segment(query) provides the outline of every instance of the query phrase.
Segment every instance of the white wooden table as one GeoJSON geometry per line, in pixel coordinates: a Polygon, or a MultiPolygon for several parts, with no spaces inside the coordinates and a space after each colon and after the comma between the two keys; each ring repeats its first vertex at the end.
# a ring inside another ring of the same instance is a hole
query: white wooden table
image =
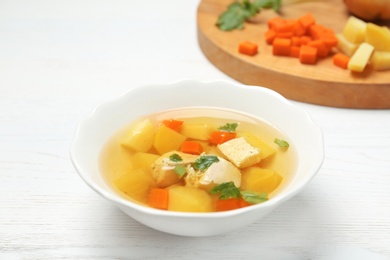
{"type": "Polygon", "coordinates": [[[263,219],[243,229],[220,236],[200,238],[179,237],[152,230],[131,219],[96,194],[82,182],[70,162],[69,149],[76,127],[98,104],[115,98],[133,87],[153,83],[168,83],[182,79],[217,80],[232,80],[217,69],[204,57],[198,46],[196,32],[196,0],[141,1],[131,0],[34,0],[0,0],[0,259],[389,259],[390,255],[390,110],[354,110],[323,107],[301,103],[295,103],[308,111],[323,129],[326,149],[326,157],[322,168],[316,177],[305,190],[263,219]]]}

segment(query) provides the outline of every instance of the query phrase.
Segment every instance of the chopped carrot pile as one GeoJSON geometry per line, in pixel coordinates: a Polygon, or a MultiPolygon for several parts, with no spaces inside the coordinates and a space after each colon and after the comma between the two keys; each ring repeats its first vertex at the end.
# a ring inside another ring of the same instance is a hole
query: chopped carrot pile
{"type": "Polygon", "coordinates": [[[257,54],[258,50],[258,45],[254,43],[247,41],[240,43],[238,49],[239,52],[246,55],[253,56],[257,54]]]}
{"type": "Polygon", "coordinates": [[[268,28],[264,35],[266,42],[272,46],[274,55],[295,57],[299,59],[302,64],[315,64],[319,58],[324,58],[329,56],[333,47],[336,47],[338,42],[335,34],[333,30],[317,23],[314,16],[309,13],[296,19],[285,19],[280,17],[276,17],[269,20],[267,24],[268,28]]]}
{"type": "Polygon", "coordinates": [[[181,147],[181,151],[184,153],[187,153],[196,155],[200,155],[203,151],[203,147],[199,142],[195,141],[184,141],[181,147]]]}
{"type": "Polygon", "coordinates": [[[168,206],[169,192],[167,189],[159,188],[155,188],[150,191],[148,202],[148,205],[151,207],[159,209],[164,209],[164,210],[168,209],[168,206]]]}

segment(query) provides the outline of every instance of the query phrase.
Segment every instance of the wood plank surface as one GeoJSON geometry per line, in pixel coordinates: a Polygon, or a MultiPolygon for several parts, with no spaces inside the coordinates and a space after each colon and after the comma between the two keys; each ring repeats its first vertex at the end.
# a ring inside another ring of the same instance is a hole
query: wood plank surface
{"type": "MultiPolygon", "coordinates": [[[[316,65],[302,65],[297,58],[272,56],[272,46],[266,44],[263,35],[267,28],[267,20],[278,15],[287,18],[296,18],[310,12],[316,17],[317,22],[331,28],[336,32],[341,32],[349,14],[342,0],[314,1],[283,6],[279,14],[271,10],[263,10],[255,17],[244,24],[244,30],[220,31],[215,24],[218,17],[232,1],[228,0],[202,0],[198,6],[197,17],[198,41],[201,49],[210,62],[223,72],[242,83],[250,85],[263,86],[275,90],[289,99],[326,106],[352,108],[364,108],[371,109],[390,108],[390,71],[375,71],[369,66],[361,73],[356,73],[336,67],[333,63],[331,57],[319,60],[316,65]],[[237,49],[239,43],[246,40],[259,43],[259,53],[253,57],[240,54],[237,49]]],[[[389,26],[389,23],[383,25],[389,26]]]]}

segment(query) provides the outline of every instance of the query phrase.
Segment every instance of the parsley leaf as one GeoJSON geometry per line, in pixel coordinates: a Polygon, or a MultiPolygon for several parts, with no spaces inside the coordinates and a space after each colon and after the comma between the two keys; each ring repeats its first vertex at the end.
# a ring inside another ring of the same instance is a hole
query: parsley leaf
{"type": "Polygon", "coordinates": [[[253,1],[247,0],[242,0],[242,2],[238,2],[236,1],[229,5],[226,11],[219,16],[217,21],[217,25],[221,30],[226,31],[230,31],[234,29],[243,29],[243,23],[249,18],[256,15],[262,9],[268,9],[272,8],[276,11],[278,11],[280,7],[282,0],[257,0],[253,1]]]}
{"type": "Polygon", "coordinates": [[[268,195],[264,192],[260,194],[256,192],[248,191],[241,191],[241,197],[246,201],[251,204],[256,204],[261,203],[268,200],[267,196],[268,195]]]}
{"type": "Polygon", "coordinates": [[[224,200],[232,198],[240,198],[240,193],[241,195],[240,189],[235,186],[233,181],[224,183],[221,184],[216,186],[212,189],[210,191],[211,194],[220,194],[220,199],[224,200]]]}
{"type": "Polygon", "coordinates": [[[205,170],[209,167],[210,167],[212,163],[217,162],[219,161],[218,157],[213,155],[202,155],[195,161],[193,167],[197,170],[205,170]]]}
{"type": "Polygon", "coordinates": [[[233,132],[237,130],[235,129],[239,126],[238,125],[237,123],[229,123],[225,124],[225,125],[218,128],[219,130],[229,132],[233,132]]]}
{"type": "Polygon", "coordinates": [[[170,154],[169,159],[174,162],[179,162],[183,160],[180,156],[181,155],[179,155],[175,153],[171,155],[170,154]]]}
{"type": "Polygon", "coordinates": [[[272,8],[275,12],[279,11],[281,4],[282,0],[255,0],[254,3],[257,6],[261,8],[267,9],[271,9],[272,8]]]}
{"type": "Polygon", "coordinates": [[[279,147],[283,148],[287,148],[289,147],[289,143],[286,141],[281,139],[276,138],[274,139],[274,143],[276,143],[279,147]]]}
{"type": "Polygon", "coordinates": [[[186,167],[185,167],[182,165],[176,165],[174,169],[173,170],[180,178],[184,176],[186,172],[186,167]]]}

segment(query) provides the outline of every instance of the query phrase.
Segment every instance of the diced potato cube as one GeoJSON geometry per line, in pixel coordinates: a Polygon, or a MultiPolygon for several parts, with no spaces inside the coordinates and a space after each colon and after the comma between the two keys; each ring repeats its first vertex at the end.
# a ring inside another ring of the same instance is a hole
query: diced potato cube
{"type": "Polygon", "coordinates": [[[187,138],[183,135],[169,128],[164,125],[161,125],[157,130],[153,143],[153,145],[156,150],[159,154],[163,154],[170,151],[176,150],[180,149],[179,148],[186,139],[187,138]]]}
{"type": "Polygon", "coordinates": [[[134,152],[120,145],[118,145],[119,139],[115,139],[116,142],[108,142],[103,150],[102,149],[101,158],[102,158],[101,163],[102,170],[111,182],[116,179],[120,177],[134,168],[132,160],[130,159],[134,152]]]}
{"type": "Polygon", "coordinates": [[[181,128],[181,129],[180,133],[185,136],[189,138],[194,139],[206,141],[210,138],[210,133],[214,130],[212,129],[214,128],[207,124],[183,124],[181,128]]]}
{"type": "Polygon", "coordinates": [[[275,154],[276,153],[276,149],[269,145],[265,142],[249,132],[240,132],[242,133],[238,133],[238,137],[244,137],[247,142],[254,147],[258,148],[260,151],[260,156],[261,160],[267,159],[269,157],[275,154]]]}
{"type": "Polygon", "coordinates": [[[341,52],[350,57],[354,54],[357,49],[359,45],[348,41],[342,34],[336,34],[337,40],[338,38],[338,43],[337,47],[341,52]]]}
{"type": "Polygon", "coordinates": [[[151,175],[149,171],[142,169],[137,169],[139,170],[134,170],[124,175],[119,178],[114,182],[116,187],[122,192],[136,200],[137,200],[143,203],[147,203],[149,193],[151,188],[156,187],[155,182],[151,175]]]}
{"type": "Polygon", "coordinates": [[[362,72],[365,68],[370,59],[371,56],[373,52],[374,48],[373,46],[367,43],[363,42],[364,43],[361,43],[359,47],[351,58],[348,64],[348,69],[358,72],[362,72]]]}
{"type": "Polygon", "coordinates": [[[189,212],[209,212],[213,211],[213,205],[211,197],[206,191],[200,189],[189,187],[180,186],[176,186],[169,189],[169,197],[168,210],[174,211],[189,212]]]}
{"type": "Polygon", "coordinates": [[[252,191],[260,193],[264,192],[269,194],[275,190],[279,185],[283,179],[283,177],[271,169],[266,169],[258,167],[250,167],[243,170],[242,174],[242,178],[241,189],[246,190],[252,191]]]}
{"type": "Polygon", "coordinates": [[[342,33],[345,38],[350,42],[356,44],[358,44],[364,42],[365,38],[366,28],[366,22],[357,18],[353,16],[350,16],[347,21],[345,25],[342,33]]]}
{"type": "Polygon", "coordinates": [[[374,47],[376,51],[390,51],[390,30],[386,27],[379,26],[375,24],[371,23],[368,23],[365,37],[365,41],[374,47]]]}
{"type": "Polygon", "coordinates": [[[221,153],[238,168],[244,168],[253,165],[261,161],[260,151],[258,148],[254,147],[247,142],[243,137],[239,138],[232,139],[217,146],[221,153]]]}
{"type": "Polygon", "coordinates": [[[390,68],[390,52],[388,52],[374,51],[374,52],[371,57],[370,62],[374,70],[389,70],[390,68]]]}
{"type": "Polygon", "coordinates": [[[150,153],[138,152],[132,156],[132,160],[133,168],[136,169],[141,168],[146,169],[150,169],[151,165],[160,157],[158,155],[150,153]]]}
{"type": "Polygon", "coordinates": [[[151,147],[153,142],[154,132],[154,126],[152,122],[148,119],[146,119],[138,123],[131,129],[126,137],[122,140],[121,145],[125,147],[129,148],[135,151],[144,152],[148,151],[151,147]]]}

